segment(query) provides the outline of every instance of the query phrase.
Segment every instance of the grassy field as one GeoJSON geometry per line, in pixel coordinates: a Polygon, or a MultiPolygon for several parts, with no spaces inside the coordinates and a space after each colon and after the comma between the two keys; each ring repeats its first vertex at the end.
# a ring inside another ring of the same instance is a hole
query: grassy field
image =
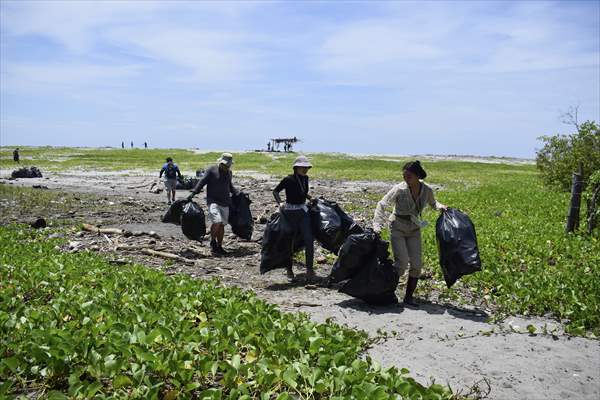
{"type": "MultiPolygon", "coordinates": [[[[167,156],[172,157],[182,170],[194,171],[214,163],[221,153],[216,152],[196,153],[192,150],[172,149],[114,149],[38,147],[21,147],[21,164],[59,172],[72,169],[117,171],[134,169],[148,171],[159,171],[167,156]]],[[[310,175],[319,179],[396,181],[401,177],[401,165],[408,160],[398,157],[387,157],[380,159],[369,156],[352,156],[341,154],[326,155],[318,153],[308,155],[314,165],[310,175]]],[[[457,161],[428,161],[426,165],[430,177],[429,182],[457,188],[466,188],[507,175],[535,174],[535,167],[531,165],[518,165],[464,162],[457,161]]],[[[243,171],[253,171],[276,175],[281,175],[290,173],[295,154],[250,152],[234,153],[234,170],[243,171]]],[[[16,164],[12,160],[12,148],[0,147],[0,169],[14,169],[16,164]]]]}
{"type": "Polygon", "coordinates": [[[199,281],[186,276],[168,276],[141,266],[129,265],[116,267],[94,253],[67,254],[54,249],[61,243],[59,239],[48,240],[45,234],[14,226],[0,227],[0,398],[32,398],[65,399],[70,398],[197,399],[280,399],[393,399],[455,399],[448,389],[439,385],[422,386],[407,375],[407,370],[383,369],[371,360],[359,357],[366,344],[366,335],[331,323],[315,324],[304,314],[285,314],[256,297],[253,293],[220,286],[216,281],[199,281]]]}
{"type": "MultiPolygon", "coordinates": [[[[501,314],[545,315],[563,321],[567,331],[575,335],[600,334],[600,240],[597,232],[591,236],[580,234],[565,235],[563,230],[568,204],[568,194],[544,187],[534,166],[450,161],[423,161],[429,175],[427,181],[442,187],[437,195],[439,201],[467,212],[475,223],[484,271],[465,278],[462,282],[471,295],[463,301],[472,299],[492,305],[501,314]]],[[[171,155],[184,169],[193,170],[211,163],[218,157],[218,153],[197,154],[184,150],[145,150],[24,148],[21,154],[34,158],[23,162],[43,169],[66,170],[73,168],[114,169],[159,169],[165,155],[171,155]]],[[[398,182],[403,159],[379,159],[372,157],[354,157],[337,154],[332,155],[312,154],[311,158],[315,166],[310,176],[323,179],[368,180],[398,182]]],[[[235,154],[235,169],[256,171],[277,175],[287,174],[294,155],[254,153],[235,154]]],[[[425,264],[432,267],[435,274],[440,278],[434,228],[430,226],[423,231],[424,241],[425,264]]],[[[14,167],[10,155],[12,149],[1,148],[2,168],[14,167]]],[[[368,193],[367,197],[369,212],[384,193],[368,193]]],[[[460,291],[440,288],[445,296],[461,296],[460,291]]],[[[433,226],[438,214],[428,211],[425,216],[433,226]]],[[[351,212],[364,208],[363,202],[346,207],[351,212]]]]}

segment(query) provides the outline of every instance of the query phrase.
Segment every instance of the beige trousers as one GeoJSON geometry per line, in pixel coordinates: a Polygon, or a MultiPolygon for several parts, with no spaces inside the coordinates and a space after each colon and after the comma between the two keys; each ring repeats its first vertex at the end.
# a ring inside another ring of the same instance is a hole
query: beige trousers
{"type": "Polygon", "coordinates": [[[391,242],[395,266],[399,268],[400,276],[404,275],[410,264],[409,277],[418,277],[421,275],[422,263],[422,250],[421,229],[410,222],[401,220],[396,220],[390,224],[391,242]]]}

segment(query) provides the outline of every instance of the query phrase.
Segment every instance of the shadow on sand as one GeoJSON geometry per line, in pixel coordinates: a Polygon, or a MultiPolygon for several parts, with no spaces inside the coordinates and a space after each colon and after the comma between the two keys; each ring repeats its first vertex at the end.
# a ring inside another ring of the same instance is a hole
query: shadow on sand
{"type": "Polygon", "coordinates": [[[485,322],[490,316],[484,311],[476,308],[472,309],[464,308],[447,303],[439,304],[420,299],[418,301],[418,307],[410,306],[405,306],[401,303],[382,306],[373,306],[359,299],[346,299],[337,304],[343,308],[349,308],[367,313],[376,315],[393,313],[397,314],[401,313],[406,309],[425,312],[429,314],[440,315],[447,313],[457,318],[478,322],[485,322]]]}

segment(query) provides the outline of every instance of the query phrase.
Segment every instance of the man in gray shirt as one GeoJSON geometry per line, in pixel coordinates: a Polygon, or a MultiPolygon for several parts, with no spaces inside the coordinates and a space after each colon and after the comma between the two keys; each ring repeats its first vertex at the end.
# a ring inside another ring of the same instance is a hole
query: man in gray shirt
{"type": "Polygon", "coordinates": [[[210,229],[211,239],[211,248],[213,255],[226,255],[227,253],[222,246],[224,234],[224,227],[228,223],[229,213],[229,208],[231,204],[231,193],[236,194],[240,192],[232,185],[232,176],[231,167],[233,163],[233,156],[229,153],[223,153],[221,157],[217,160],[217,164],[209,167],[188,198],[189,201],[207,185],[208,219],[211,225],[210,229]]]}

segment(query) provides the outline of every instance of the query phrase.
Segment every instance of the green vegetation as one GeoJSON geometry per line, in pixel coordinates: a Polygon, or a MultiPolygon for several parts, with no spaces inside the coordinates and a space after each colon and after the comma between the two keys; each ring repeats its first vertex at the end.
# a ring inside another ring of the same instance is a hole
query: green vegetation
{"type": "MultiPolygon", "coordinates": [[[[216,152],[204,153],[195,153],[191,150],[173,149],[120,149],[29,147],[21,147],[22,165],[33,165],[52,171],[67,173],[72,169],[106,170],[111,171],[133,170],[158,171],[167,156],[171,156],[182,170],[194,171],[214,163],[221,153],[216,152]]],[[[382,159],[371,157],[337,154],[329,155],[317,153],[308,155],[315,166],[311,171],[311,176],[319,179],[397,181],[401,176],[401,168],[407,158],[389,157],[382,159]]],[[[453,161],[423,161],[434,183],[464,188],[477,185],[480,180],[488,180],[499,174],[518,174],[535,172],[535,167],[531,165],[519,165],[480,163],[453,161]]],[[[234,171],[252,171],[279,176],[290,173],[295,154],[277,153],[242,152],[234,154],[234,171]]],[[[12,148],[0,147],[0,169],[13,169],[17,166],[12,160],[12,148]]]]}
{"type": "Polygon", "coordinates": [[[407,370],[383,369],[370,360],[359,357],[366,343],[366,335],[331,323],[319,324],[311,322],[305,314],[285,314],[248,292],[219,286],[215,281],[196,281],[186,276],[168,276],[141,266],[112,266],[102,258],[92,253],[66,254],[54,249],[60,241],[47,239],[45,234],[14,226],[0,227],[0,398],[33,395],[51,399],[82,398],[115,398],[164,399],[187,398],[212,399],[289,399],[293,398],[370,399],[448,399],[454,396],[440,384],[424,388],[407,375],[407,370]]]}
{"type": "Polygon", "coordinates": [[[584,172],[584,176],[588,177],[593,173],[600,170],[600,128],[594,121],[588,121],[580,125],[576,124],[577,132],[571,135],[566,135],[544,136],[540,138],[545,145],[537,152],[536,162],[544,180],[548,184],[566,190],[570,190],[572,173],[578,170],[581,162],[584,172]]]}

